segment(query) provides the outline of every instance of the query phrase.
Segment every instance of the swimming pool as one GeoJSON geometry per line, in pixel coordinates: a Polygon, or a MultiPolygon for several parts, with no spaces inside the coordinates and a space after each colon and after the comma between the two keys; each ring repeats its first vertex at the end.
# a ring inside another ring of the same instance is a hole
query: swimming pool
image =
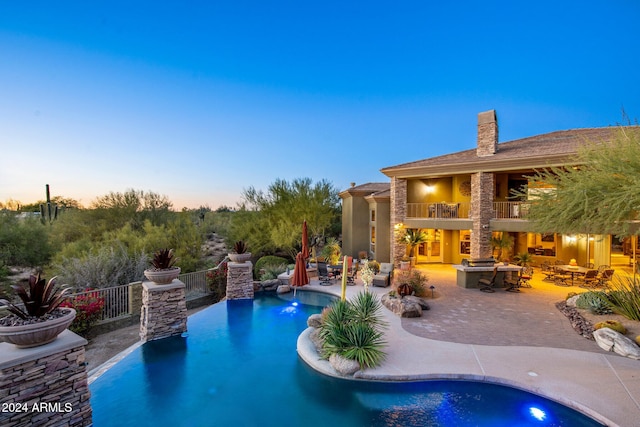
{"type": "Polygon", "coordinates": [[[90,384],[94,426],[309,426],[449,426],[453,425],[496,426],[600,426],[597,422],[571,409],[540,397],[509,387],[471,381],[429,381],[402,383],[385,383],[343,380],[319,375],[297,357],[296,338],[305,329],[308,315],[319,312],[334,297],[314,292],[298,292],[296,300],[291,300],[292,296],[258,295],[255,300],[228,301],[214,305],[191,316],[188,321],[188,335],[146,343],[136,349],[90,384]]]}

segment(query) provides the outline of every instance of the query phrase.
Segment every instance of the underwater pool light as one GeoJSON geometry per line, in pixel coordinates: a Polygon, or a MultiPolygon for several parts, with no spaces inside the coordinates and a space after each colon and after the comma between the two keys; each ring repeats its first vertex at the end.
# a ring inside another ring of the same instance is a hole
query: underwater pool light
{"type": "Polygon", "coordinates": [[[530,407],[529,410],[530,414],[536,419],[540,421],[542,421],[546,418],[546,414],[542,409],[535,407],[530,407]]]}

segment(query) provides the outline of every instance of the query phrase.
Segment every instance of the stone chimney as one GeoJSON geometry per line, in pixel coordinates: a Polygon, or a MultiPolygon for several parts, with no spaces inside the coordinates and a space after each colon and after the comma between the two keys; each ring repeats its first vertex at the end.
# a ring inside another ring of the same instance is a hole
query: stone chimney
{"type": "Polygon", "coordinates": [[[495,110],[489,110],[478,114],[477,148],[477,156],[480,157],[490,156],[496,153],[498,141],[498,129],[497,118],[495,110]]]}

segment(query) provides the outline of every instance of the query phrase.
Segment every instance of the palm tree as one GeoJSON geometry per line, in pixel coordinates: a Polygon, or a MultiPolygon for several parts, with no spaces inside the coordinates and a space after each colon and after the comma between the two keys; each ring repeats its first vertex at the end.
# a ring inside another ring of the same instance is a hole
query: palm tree
{"type": "Polygon", "coordinates": [[[492,236],[491,241],[492,248],[498,250],[497,257],[498,261],[504,261],[503,257],[503,253],[507,252],[513,247],[514,241],[513,237],[505,232],[501,232],[500,237],[492,236]]]}
{"type": "Polygon", "coordinates": [[[428,240],[427,234],[423,231],[418,229],[407,229],[405,234],[402,240],[406,245],[406,255],[410,257],[415,256],[415,248],[420,244],[427,242],[428,240]]]}

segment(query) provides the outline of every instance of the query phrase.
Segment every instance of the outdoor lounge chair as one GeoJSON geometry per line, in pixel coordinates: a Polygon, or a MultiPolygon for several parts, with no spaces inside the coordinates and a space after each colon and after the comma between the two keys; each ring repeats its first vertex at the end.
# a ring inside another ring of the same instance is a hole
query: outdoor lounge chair
{"type": "Polygon", "coordinates": [[[494,285],[495,287],[495,283],[497,276],[498,270],[498,266],[496,265],[493,270],[493,274],[492,274],[491,278],[481,278],[478,280],[478,284],[477,286],[479,287],[480,291],[492,293],[495,292],[494,285]]]}
{"type": "Polygon", "coordinates": [[[317,264],[318,276],[320,283],[321,286],[328,286],[332,285],[332,280],[330,276],[328,271],[327,264],[324,262],[318,262],[317,264]]]}
{"type": "Polygon", "coordinates": [[[393,263],[380,263],[380,269],[379,273],[374,275],[372,283],[373,286],[388,287],[390,284],[393,271],[393,263]]]}
{"type": "Polygon", "coordinates": [[[604,288],[608,287],[608,283],[612,278],[614,274],[615,270],[609,268],[604,270],[598,275],[599,282],[599,286],[606,287],[604,288]]]}

